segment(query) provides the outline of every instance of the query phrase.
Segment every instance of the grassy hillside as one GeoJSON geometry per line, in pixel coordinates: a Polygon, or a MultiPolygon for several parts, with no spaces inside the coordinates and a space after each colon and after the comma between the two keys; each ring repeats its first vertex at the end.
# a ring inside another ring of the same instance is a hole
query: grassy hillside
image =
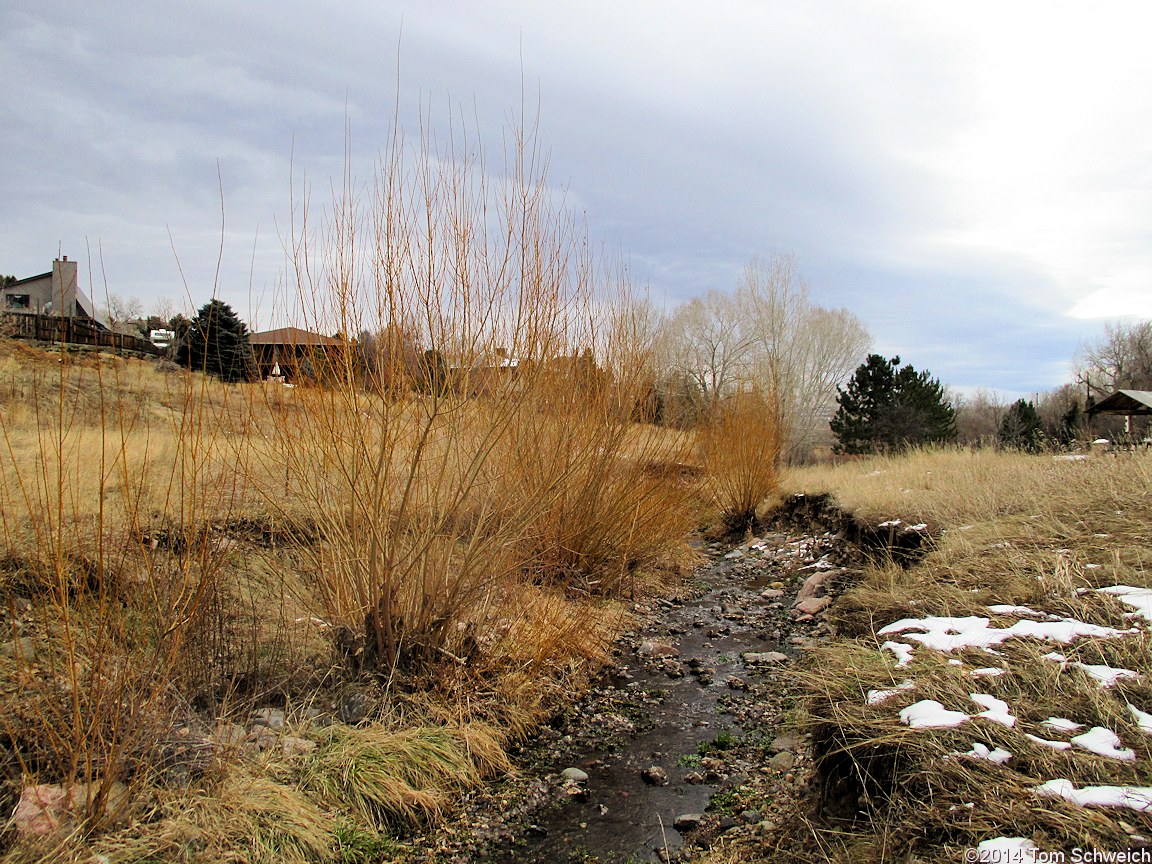
{"type": "Polygon", "coordinates": [[[193,373],[105,355],[61,353],[5,341],[0,344],[0,543],[0,732],[4,736],[0,810],[20,813],[3,834],[3,860],[218,861],[369,861],[409,826],[442,813],[463,790],[509,769],[504,749],[578,689],[627,620],[628,600],[678,576],[689,527],[709,507],[689,435],[634,424],[618,403],[618,388],[582,392],[542,374],[507,394],[470,398],[348,386],[226,385],[193,373]]]}
{"type": "Polygon", "coordinates": [[[862,460],[792,472],[783,481],[788,492],[828,493],[867,527],[885,523],[893,538],[917,525],[934,537],[923,558],[905,567],[878,557],[827,613],[836,635],[811,647],[797,675],[805,698],[797,723],[813,735],[814,789],[772,848],[723,843],[707,860],[957,861],[965,850],[999,837],[1020,838],[1043,850],[1124,849],[1152,838],[1152,815],[1146,811],[1152,780],[1152,657],[1147,640],[1149,594],[1112,588],[1151,589],[1152,459],[1146,454],[1097,455],[1090,458],[952,450],[862,460]],[[1119,793],[1097,787],[1128,787],[1136,808],[1100,805],[1119,793]]]}

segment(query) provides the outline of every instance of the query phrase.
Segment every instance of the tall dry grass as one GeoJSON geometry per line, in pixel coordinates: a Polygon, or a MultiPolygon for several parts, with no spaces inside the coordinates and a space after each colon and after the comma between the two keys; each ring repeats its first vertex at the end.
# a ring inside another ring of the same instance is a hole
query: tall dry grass
{"type": "Polygon", "coordinates": [[[912,664],[896,669],[892,653],[881,650],[880,627],[904,618],[977,616],[1007,627],[1016,617],[992,614],[990,604],[1023,605],[1050,614],[1124,630],[1148,626],[1121,604],[1091,589],[1112,585],[1149,586],[1152,463],[1146,454],[1095,455],[1085,460],[989,451],[943,450],[790,471],[784,487],[810,494],[828,492],[866,523],[894,519],[930,525],[935,538],[925,558],[909,568],[876,561],[826,615],[838,636],[814,646],[801,674],[809,729],[814,733],[825,793],[823,814],[792,833],[792,840],[823,850],[801,860],[888,860],[899,851],[927,861],[952,860],[958,850],[996,836],[1029,836],[1041,849],[1124,848],[1132,834],[1149,831],[1149,815],[1127,810],[1086,808],[1034,795],[1035,787],[1054,778],[1068,778],[1076,785],[1146,785],[1152,752],[1127,705],[1147,710],[1152,702],[1152,658],[1144,635],[1079,640],[1070,645],[1023,640],[1004,642],[993,655],[974,647],[945,654],[918,647],[912,664]],[[976,713],[970,693],[991,694],[1006,701],[1017,719],[1011,728],[977,719],[953,729],[912,729],[898,720],[899,708],[930,698],[950,709],[976,713]],[[1136,755],[1129,761],[1106,759],[1078,748],[1057,752],[1024,736],[1068,739],[1041,724],[1052,715],[1113,730],[1136,755]],[[1134,670],[1139,676],[1107,689],[1079,670],[1043,657],[1056,650],[1075,662],[1134,670]],[[1002,766],[964,756],[977,741],[1013,754],[1002,766]],[[879,705],[867,704],[866,693],[891,688],[906,679],[914,686],[879,705]],[[996,677],[973,677],[973,670],[990,666],[1006,670],[996,677]]]}
{"type": "Polygon", "coordinates": [[[428,138],[409,149],[398,138],[382,161],[370,195],[362,195],[349,177],[317,227],[305,201],[293,243],[296,300],[314,328],[379,334],[380,350],[367,363],[350,347],[337,358],[327,358],[326,387],[295,390],[292,411],[274,411],[276,455],[286,467],[284,488],[266,491],[319,525],[324,541],[313,545],[316,590],[329,616],[352,641],[364,640],[357,660],[386,679],[443,660],[463,661],[490,632],[508,589],[524,578],[613,595],[628,587],[635,568],[656,562],[678,543],[688,522],[684,485],[669,483],[652,466],[678,458],[663,438],[636,433],[632,419],[650,359],[613,309],[629,300],[621,274],[595,260],[580,226],[554,199],[532,136],[516,132],[499,173],[486,163],[478,147],[438,146],[428,138]]]}
{"type": "Polygon", "coordinates": [[[722,523],[728,531],[735,533],[747,530],[754,524],[758,507],[778,489],[780,480],[779,459],[784,438],[783,425],[775,398],[754,387],[728,395],[717,403],[700,433],[700,447],[707,474],[707,486],[722,523]]]}
{"type": "Polygon", "coordinates": [[[162,379],[120,359],[55,352],[38,356],[23,347],[5,342],[3,370],[7,394],[0,411],[0,527],[3,545],[6,646],[3,674],[7,703],[2,722],[11,763],[26,777],[51,781],[97,783],[100,791],[88,799],[87,821],[96,828],[107,818],[111,789],[146,772],[151,748],[172,728],[174,681],[212,664],[209,658],[187,658],[191,638],[206,626],[207,602],[217,589],[223,557],[199,528],[210,518],[226,517],[236,504],[239,488],[236,449],[226,440],[233,425],[228,394],[201,392],[212,385],[183,375],[162,379]],[[156,541],[158,529],[165,531],[165,549],[156,541]]]}
{"type": "Polygon", "coordinates": [[[630,291],[623,273],[592,256],[584,230],[549,186],[532,136],[516,132],[503,170],[493,171],[474,146],[393,143],[367,193],[348,179],[322,218],[305,202],[289,239],[295,325],[347,335],[341,349],[307,357],[312,378],[291,389],[275,384],[225,385],[187,370],[163,374],[139,361],[0,343],[0,615],[9,640],[0,646],[0,727],[6,742],[0,809],[10,813],[22,788],[34,783],[98,784],[67,831],[40,842],[6,835],[3,860],[29,860],[50,846],[62,862],[98,852],[117,860],[170,856],[186,848],[189,860],[322,860],[349,835],[372,845],[386,826],[439,812],[456,793],[507,767],[503,749],[602,662],[626,615],[619,598],[636,592],[682,558],[695,488],[693,437],[633,422],[651,376],[648,351],[626,313],[630,291]],[[220,722],[247,721],[256,706],[281,705],[296,719],[309,704],[333,711],[347,690],[373,699],[364,729],[300,730],[321,744],[315,754],[291,765],[272,754],[236,761],[237,750],[207,745],[212,758],[187,766],[171,755],[189,735],[203,743],[220,722]],[[117,828],[112,800],[127,804],[135,829],[117,828]],[[370,761],[361,773],[342,773],[353,752],[370,761]]]}

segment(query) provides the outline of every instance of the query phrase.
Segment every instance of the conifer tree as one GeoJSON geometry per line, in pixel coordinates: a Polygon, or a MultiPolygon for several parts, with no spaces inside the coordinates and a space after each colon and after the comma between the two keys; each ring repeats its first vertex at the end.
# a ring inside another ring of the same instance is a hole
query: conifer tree
{"type": "Polygon", "coordinates": [[[1032,402],[1020,399],[1008,409],[1002,420],[999,429],[1000,446],[1036,453],[1042,448],[1044,436],[1041,419],[1032,402]]]}
{"type": "Polygon", "coordinates": [[[955,411],[947,399],[942,385],[927,372],[917,372],[910,364],[900,367],[900,357],[888,359],[873,353],[857,369],[845,389],[838,388],[838,409],[830,424],[837,441],[833,448],[836,453],[856,454],[900,450],[913,445],[948,441],[956,436],[955,411]]]}
{"type": "Polygon", "coordinates": [[[200,309],[190,323],[177,351],[177,363],[196,371],[201,371],[231,383],[252,380],[255,375],[255,366],[246,326],[238,317],[228,304],[218,299],[212,299],[200,309]]]}

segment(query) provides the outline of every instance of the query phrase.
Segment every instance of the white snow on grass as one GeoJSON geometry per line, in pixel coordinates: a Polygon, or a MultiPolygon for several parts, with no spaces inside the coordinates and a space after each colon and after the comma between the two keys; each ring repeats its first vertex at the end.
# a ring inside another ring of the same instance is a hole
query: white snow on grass
{"type": "Polygon", "coordinates": [[[969,714],[948,710],[940,703],[934,700],[922,700],[901,710],[899,714],[901,722],[913,728],[945,728],[956,727],[969,720],[969,714]]]}
{"type": "Polygon", "coordinates": [[[1139,677],[1138,673],[1132,670],[1101,665],[1086,664],[1074,661],[1070,665],[1082,670],[1100,683],[1102,687],[1107,688],[1113,687],[1119,680],[1130,679],[1135,679],[1139,677]]]}
{"type": "Polygon", "coordinates": [[[976,714],[969,714],[947,709],[940,703],[934,700],[923,700],[900,710],[900,721],[913,728],[947,728],[957,726],[971,719],[983,718],[1010,728],[1014,726],[1016,719],[1012,714],[1006,702],[987,694],[972,693],[969,697],[986,710],[976,714]]]}
{"type": "Polygon", "coordinates": [[[981,743],[977,742],[973,742],[972,750],[965,753],[954,753],[953,755],[961,756],[984,760],[999,764],[1004,764],[1012,758],[1011,752],[999,747],[992,749],[981,743]]]}
{"type": "Polygon", "coordinates": [[[1135,609],[1136,614],[1152,622],[1152,589],[1121,585],[1108,587],[1096,589],[1100,592],[1114,596],[1123,603],[1135,609]]]}
{"type": "Polygon", "coordinates": [[[1062,751],[1071,749],[1072,745],[1068,742],[1060,741],[1056,741],[1039,737],[1025,732],[1025,737],[1040,745],[1053,749],[1062,751]]]}
{"type": "Polygon", "coordinates": [[[894,653],[898,657],[897,668],[901,668],[908,665],[911,661],[913,656],[913,647],[906,644],[892,641],[887,641],[881,646],[881,650],[888,650],[894,653]]]}
{"type": "Polygon", "coordinates": [[[993,861],[999,864],[1032,864],[1036,861],[1038,848],[1030,839],[1024,838],[997,837],[980,842],[976,848],[976,861],[993,861]]]}
{"type": "Polygon", "coordinates": [[[1118,786],[1089,786],[1078,789],[1067,779],[1060,778],[1051,780],[1034,788],[1033,793],[1042,797],[1061,797],[1079,806],[1126,808],[1141,812],[1152,810],[1152,787],[1118,786]]]}
{"type": "Polygon", "coordinates": [[[995,697],[986,694],[970,693],[970,698],[986,710],[971,716],[984,718],[1010,728],[1014,726],[1016,719],[1012,714],[1007,703],[995,697]]]}
{"type": "Polygon", "coordinates": [[[1041,723],[1041,725],[1052,730],[1062,732],[1073,732],[1083,728],[1083,724],[1077,723],[1069,719],[1058,717],[1050,717],[1041,723]]]}
{"type": "Polygon", "coordinates": [[[956,617],[929,616],[917,619],[902,619],[879,629],[878,635],[901,633],[905,639],[919,642],[927,647],[946,653],[969,647],[991,648],[1013,638],[1030,638],[1067,644],[1081,638],[1116,638],[1138,630],[1124,631],[1067,618],[1054,621],[1019,620],[1007,628],[990,627],[990,619],[978,616],[956,617]],[[905,632],[916,629],[923,632],[905,632]]]}
{"type": "Polygon", "coordinates": [[[1126,761],[1134,760],[1136,755],[1134,751],[1123,746],[1119,737],[1112,731],[1103,727],[1095,726],[1087,732],[1072,738],[1071,743],[1084,749],[1105,757],[1126,761]]]}
{"type": "Polygon", "coordinates": [[[1008,615],[1025,616],[1029,615],[1044,618],[1051,617],[1049,613],[1038,611],[1025,606],[1021,606],[1002,604],[997,604],[985,607],[996,615],[1008,615]]]}
{"type": "Polygon", "coordinates": [[[974,677],[997,677],[1006,674],[1006,670],[998,667],[985,667],[972,670],[968,673],[974,677]]]}
{"type": "Polygon", "coordinates": [[[1129,703],[1128,708],[1137,722],[1139,729],[1145,734],[1152,735],[1152,714],[1144,712],[1129,703]]]}
{"type": "Polygon", "coordinates": [[[907,679],[891,689],[883,690],[869,690],[867,694],[867,704],[872,705],[881,704],[901,692],[915,687],[913,680],[907,679]]]}

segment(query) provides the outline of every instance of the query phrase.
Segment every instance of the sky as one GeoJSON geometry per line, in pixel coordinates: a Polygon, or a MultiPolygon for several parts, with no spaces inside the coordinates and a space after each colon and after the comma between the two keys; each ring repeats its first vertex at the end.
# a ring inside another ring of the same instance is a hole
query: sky
{"type": "Polygon", "coordinates": [[[1101,335],[1104,321],[1152,317],[1152,57],[1146,45],[1152,11],[1136,2],[907,2],[612,0],[570,2],[419,0],[135,3],[8,0],[0,6],[0,271],[22,278],[47,271],[58,253],[79,260],[90,295],[139,297],[148,312],[161,297],[194,309],[216,292],[256,328],[271,319],[285,283],[285,238],[303,188],[319,199],[340,183],[348,151],[355,179],[366,182],[396,120],[408,135],[460,116],[487,149],[499,151],[510,118],[539,113],[539,142],[549,153],[549,176],[598,242],[626,259],[633,280],[665,309],[712,289],[731,290],[750,259],[780,253],[794,256],[816,303],[852,310],[871,332],[874,350],[927,370],[960,393],[986,388],[1014,398],[1062,385],[1081,345],[1101,335]]]}

